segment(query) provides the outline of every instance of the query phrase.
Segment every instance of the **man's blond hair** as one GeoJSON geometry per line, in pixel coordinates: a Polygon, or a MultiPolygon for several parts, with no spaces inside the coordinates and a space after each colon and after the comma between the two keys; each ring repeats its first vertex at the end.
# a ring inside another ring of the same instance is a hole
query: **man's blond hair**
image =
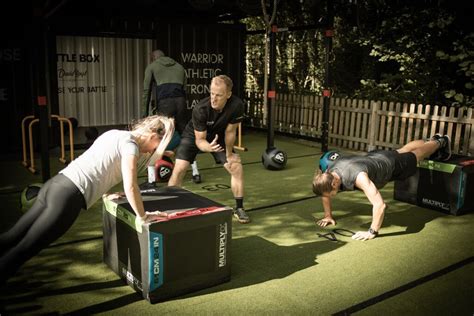
{"type": "Polygon", "coordinates": [[[325,193],[329,193],[333,190],[332,185],[333,179],[334,181],[334,177],[331,173],[327,172],[322,173],[324,172],[318,169],[315,173],[312,184],[314,194],[318,196],[322,196],[325,193]]]}
{"type": "Polygon", "coordinates": [[[212,78],[211,84],[214,83],[220,85],[218,84],[223,83],[226,85],[227,89],[227,91],[232,91],[233,86],[233,82],[231,78],[226,75],[219,75],[212,78]]]}

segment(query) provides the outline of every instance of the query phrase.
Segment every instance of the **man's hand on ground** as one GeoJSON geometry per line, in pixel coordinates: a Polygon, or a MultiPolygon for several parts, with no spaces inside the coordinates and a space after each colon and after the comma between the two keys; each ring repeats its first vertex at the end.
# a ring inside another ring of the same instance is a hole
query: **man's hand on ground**
{"type": "Polygon", "coordinates": [[[322,227],[325,227],[332,224],[332,225],[336,225],[336,221],[331,217],[326,217],[322,219],[317,221],[316,224],[322,227]]]}

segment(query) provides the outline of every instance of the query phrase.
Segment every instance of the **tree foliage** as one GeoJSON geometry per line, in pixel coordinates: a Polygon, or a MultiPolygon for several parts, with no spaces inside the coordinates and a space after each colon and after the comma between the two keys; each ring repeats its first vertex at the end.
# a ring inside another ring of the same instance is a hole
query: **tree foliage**
{"type": "MultiPolygon", "coordinates": [[[[331,57],[331,84],[336,96],[429,104],[464,106],[474,106],[474,101],[472,93],[474,86],[474,33],[463,9],[446,1],[429,1],[411,2],[380,0],[368,0],[364,1],[334,1],[334,26],[333,51],[331,57]]],[[[324,50],[322,29],[277,33],[277,91],[303,93],[320,93],[324,76],[324,50]]],[[[278,8],[277,25],[281,27],[308,25],[314,24],[325,18],[326,12],[319,1],[281,1],[278,8]]],[[[264,35],[249,35],[247,43],[248,64],[247,69],[248,78],[247,89],[256,91],[263,89],[264,35]]],[[[265,29],[261,16],[245,20],[249,29],[265,29]]]]}
{"type": "MultiPolygon", "coordinates": [[[[323,62],[323,48],[320,30],[310,29],[290,32],[282,30],[277,33],[276,62],[277,66],[276,83],[277,91],[302,93],[319,91],[324,73],[323,62]]],[[[247,37],[247,77],[246,88],[250,91],[262,91],[264,78],[265,42],[266,38],[264,34],[254,34],[247,37]]],[[[282,29],[289,26],[302,25],[303,21],[313,22],[313,13],[297,1],[286,1],[279,4],[275,21],[278,28],[282,29]]],[[[248,18],[243,21],[249,31],[258,30],[267,30],[263,17],[248,18]]]]}

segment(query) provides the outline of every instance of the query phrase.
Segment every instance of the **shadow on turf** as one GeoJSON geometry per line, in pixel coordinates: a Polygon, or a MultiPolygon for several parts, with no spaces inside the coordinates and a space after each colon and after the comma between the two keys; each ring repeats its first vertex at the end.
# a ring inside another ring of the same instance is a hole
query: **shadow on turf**
{"type": "MultiPolygon", "coordinates": [[[[383,224],[383,228],[386,228],[390,226],[403,227],[407,227],[404,231],[385,233],[381,232],[381,234],[376,238],[383,238],[417,233],[421,231],[425,228],[426,224],[440,217],[444,217],[448,215],[438,211],[425,209],[421,209],[418,207],[413,206],[403,211],[395,212],[390,212],[390,208],[386,213],[383,224]]],[[[368,229],[372,223],[370,222],[369,222],[361,226],[365,229],[368,229]]]]}
{"type": "Polygon", "coordinates": [[[144,299],[137,293],[132,293],[104,302],[96,304],[68,313],[63,315],[91,315],[104,312],[111,311],[116,309],[133,303],[144,299]]]}
{"type": "MultiPolygon", "coordinates": [[[[73,286],[65,288],[55,289],[41,289],[40,287],[45,285],[41,282],[21,284],[20,282],[10,282],[8,291],[11,296],[21,292],[33,290],[33,293],[8,298],[0,300],[0,306],[1,315],[17,314],[36,311],[40,312],[43,307],[35,302],[38,298],[52,296],[70,294],[79,294],[83,292],[95,291],[103,289],[110,289],[118,287],[127,286],[120,278],[112,281],[90,283],[73,286]],[[29,303],[33,305],[24,305],[29,303]],[[20,305],[17,307],[13,306],[20,305]]],[[[111,300],[92,305],[69,313],[67,314],[84,315],[88,315],[113,310],[144,299],[138,293],[134,292],[129,294],[118,297],[111,300]]],[[[51,312],[47,314],[60,314],[57,312],[51,312]]]]}
{"type": "Polygon", "coordinates": [[[261,283],[276,279],[282,279],[292,274],[318,264],[316,260],[317,256],[337,249],[345,245],[347,243],[342,241],[334,242],[322,239],[317,241],[289,246],[280,246],[265,239],[258,236],[251,236],[232,240],[232,276],[229,282],[216,286],[175,298],[173,299],[179,299],[224,291],[261,283]]]}
{"type": "MultiPolygon", "coordinates": [[[[290,246],[280,246],[257,236],[253,236],[232,240],[232,277],[231,281],[220,285],[171,299],[175,300],[228,290],[260,283],[275,279],[280,279],[317,264],[317,256],[344,246],[345,242],[333,242],[326,240],[322,240],[290,246]]],[[[10,283],[9,296],[7,300],[1,300],[2,314],[14,314],[26,312],[41,312],[42,306],[38,304],[38,298],[43,297],[70,294],[77,294],[104,289],[127,286],[124,281],[117,279],[112,281],[89,283],[58,289],[46,289],[47,284],[37,283],[22,284],[18,282],[10,283]],[[29,294],[20,295],[25,292],[29,294]]],[[[111,311],[144,299],[138,294],[134,292],[110,300],[101,302],[70,312],[69,314],[92,314],[111,311]]],[[[49,305],[48,309],[55,309],[49,305]]]]}
{"type": "MultiPolygon", "coordinates": [[[[216,286],[171,299],[176,300],[229,290],[265,282],[276,279],[281,279],[317,264],[317,256],[337,249],[343,246],[347,243],[340,240],[336,242],[323,239],[311,242],[289,246],[280,246],[258,236],[232,239],[232,278],[229,282],[216,286]]],[[[43,306],[38,304],[37,298],[43,297],[70,294],[79,294],[96,290],[127,286],[122,280],[116,279],[111,281],[90,283],[83,284],[60,289],[47,289],[45,284],[38,284],[31,282],[24,284],[19,282],[11,283],[12,287],[8,290],[9,300],[0,299],[0,311],[2,315],[37,312],[41,312],[43,306]]],[[[404,231],[381,234],[380,237],[386,237],[416,233],[421,231],[427,223],[446,214],[413,206],[402,211],[394,212],[388,211],[384,221],[384,227],[392,226],[407,227],[404,231]]],[[[69,314],[92,314],[114,310],[144,299],[138,294],[134,292],[81,308],[69,314]]],[[[359,225],[368,229],[370,222],[359,225]]],[[[355,214],[351,212],[342,217],[351,217],[355,214]]],[[[370,210],[362,212],[365,216],[370,214],[370,210]]],[[[82,261],[88,261],[85,257],[82,261]]]]}

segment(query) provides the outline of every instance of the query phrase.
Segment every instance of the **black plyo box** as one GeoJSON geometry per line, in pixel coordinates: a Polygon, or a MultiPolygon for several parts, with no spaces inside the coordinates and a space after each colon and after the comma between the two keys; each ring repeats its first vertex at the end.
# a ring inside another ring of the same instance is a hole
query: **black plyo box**
{"type": "Polygon", "coordinates": [[[135,214],[126,199],[112,200],[104,199],[103,217],[104,237],[103,253],[104,261],[108,266],[146,299],[153,303],[229,281],[231,273],[230,267],[232,230],[232,209],[223,205],[183,189],[175,187],[166,187],[142,191],[142,197],[146,211],[159,211],[167,213],[168,217],[140,226],[135,225],[135,214]]]}
{"type": "Polygon", "coordinates": [[[416,174],[404,180],[395,181],[394,192],[394,199],[455,215],[460,215],[474,210],[474,157],[463,156],[459,155],[454,155],[447,161],[424,160],[419,162],[416,174]]]}

